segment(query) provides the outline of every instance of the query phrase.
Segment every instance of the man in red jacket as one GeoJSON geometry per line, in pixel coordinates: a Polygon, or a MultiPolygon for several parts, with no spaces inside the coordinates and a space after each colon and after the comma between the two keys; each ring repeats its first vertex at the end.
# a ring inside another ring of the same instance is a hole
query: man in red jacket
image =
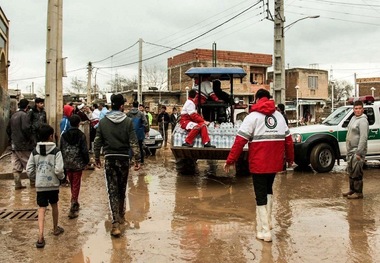
{"type": "Polygon", "coordinates": [[[235,164],[241,154],[246,143],[249,143],[248,152],[249,168],[252,175],[256,201],[257,238],[269,242],[272,240],[270,229],[271,227],[271,214],[273,189],[272,188],[276,173],[283,170],[284,155],[289,167],[292,166],[294,159],[293,141],[289,130],[284,118],[281,113],[277,111],[273,100],[270,100],[270,92],[264,89],[259,89],[256,94],[256,104],[253,105],[251,113],[246,117],[240,127],[229,155],[224,166],[224,171],[229,172],[231,166],[235,164]]]}
{"type": "Polygon", "coordinates": [[[192,147],[195,139],[198,134],[202,135],[201,136],[204,147],[208,147],[215,148],[215,146],[210,144],[210,139],[208,133],[207,126],[209,122],[204,120],[200,114],[198,114],[194,100],[197,94],[195,90],[190,90],[188,95],[188,99],[185,103],[182,109],[181,114],[180,124],[182,129],[189,131],[189,133],[186,138],[182,146],[188,147],[192,147]]]}

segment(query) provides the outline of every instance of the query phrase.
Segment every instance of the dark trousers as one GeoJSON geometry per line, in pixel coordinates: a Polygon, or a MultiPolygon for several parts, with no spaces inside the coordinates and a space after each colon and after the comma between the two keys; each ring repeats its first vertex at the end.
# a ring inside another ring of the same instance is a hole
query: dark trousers
{"type": "Polygon", "coordinates": [[[120,218],[123,218],[125,213],[125,200],[127,183],[128,179],[129,169],[129,160],[126,158],[119,159],[111,158],[106,158],[105,163],[105,174],[108,192],[110,206],[112,214],[113,222],[111,223],[119,223],[120,218]]]}
{"type": "Polygon", "coordinates": [[[364,160],[360,159],[358,161],[355,154],[349,153],[347,156],[347,171],[349,175],[349,180],[350,190],[357,193],[363,193],[363,180],[364,170],[363,172],[364,160]]]}
{"type": "Polygon", "coordinates": [[[254,189],[256,198],[256,204],[259,206],[266,205],[267,203],[267,195],[269,194],[273,194],[273,190],[272,188],[275,177],[275,173],[271,174],[252,174],[253,182],[254,189]]]}

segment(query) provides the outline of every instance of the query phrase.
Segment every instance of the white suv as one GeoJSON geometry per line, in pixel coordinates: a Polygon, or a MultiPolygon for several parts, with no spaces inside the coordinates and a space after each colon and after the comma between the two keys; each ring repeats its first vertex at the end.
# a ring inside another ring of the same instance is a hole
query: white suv
{"type": "MultiPolygon", "coordinates": [[[[347,105],[337,109],[322,122],[322,124],[297,127],[290,129],[294,142],[295,162],[300,168],[304,168],[310,164],[313,169],[317,172],[329,172],[335,166],[335,160],[338,160],[338,165],[340,159],[345,159],[347,153],[345,139],[346,141],[347,126],[353,114],[353,105],[347,105]]],[[[364,104],[365,114],[367,115],[369,124],[368,149],[366,159],[371,160],[380,160],[380,101],[372,104],[364,104]]],[[[363,97],[368,99],[368,96],[363,97]]]]}

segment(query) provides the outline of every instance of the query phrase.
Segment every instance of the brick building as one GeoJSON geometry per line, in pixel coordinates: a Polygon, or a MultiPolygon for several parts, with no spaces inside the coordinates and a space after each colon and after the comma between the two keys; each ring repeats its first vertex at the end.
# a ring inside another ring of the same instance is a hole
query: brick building
{"type": "Polygon", "coordinates": [[[371,78],[357,78],[356,80],[358,87],[359,92],[359,96],[369,95],[373,95],[378,100],[380,96],[380,77],[373,77],[371,78]]]}
{"type": "MultiPolygon", "coordinates": [[[[321,115],[326,104],[326,101],[329,100],[328,91],[328,71],[312,68],[293,68],[285,70],[285,87],[286,109],[288,118],[295,121],[297,118],[296,114],[297,96],[297,92],[296,85],[298,88],[298,96],[299,114],[298,118],[300,121],[307,112],[311,114],[311,118],[310,122],[318,122],[321,115]]],[[[268,73],[268,80],[273,80],[273,72],[268,73]]]]}
{"type": "MultiPolygon", "coordinates": [[[[241,97],[243,103],[248,104],[252,99],[255,92],[261,88],[265,88],[269,90],[269,86],[267,82],[267,68],[272,65],[272,55],[231,51],[226,51],[218,50],[216,53],[216,67],[240,67],[244,69],[247,74],[242,80],[238,79],[234,79],[234,95],[241,97]]],[[[169,91],[180,91],[180,104],[184,103],[186,99],[186,87],[191,88],[193,85],[193,80],[189,77],[185,75],[185,72],[192,67],[213,67],[213,51],[208,49],[195,49],[175,56],[168,59],[168,87],[169,91]]],[[[229,87],[227,83],[221,83],[226,85],[221,88],[228,92],[229,92],[229,87]]]]}

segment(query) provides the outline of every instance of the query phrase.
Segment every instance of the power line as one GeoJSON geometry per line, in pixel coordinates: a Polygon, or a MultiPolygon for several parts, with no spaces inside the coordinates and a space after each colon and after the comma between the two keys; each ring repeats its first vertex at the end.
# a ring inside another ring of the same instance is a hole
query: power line
{"type": "MultiPolygon", "coordinates": [[[[183,46],[207,34],[213,31],[243,14],[254,7],[261,2],[263,1],[261,0],[259,0],[259,1],[232,17],[228,19],[222,23],[199,35],[167,51],[165,51],[142,60],[142,61],[146,61],[157,57],[167,53],[173,50],[183,46]]],[[[113,67],[114,68],[122,67],[130,65],[139,63],[139,61],[134,62],[128,63],[122,65],[118,65],[113,67]]],[[[103,68],[111,68],[109,67],[100,67],[103,68]]]]}
{"type": "Polygon", "coordinates": [[[130,49],[138,43],[138,41],[135,42],[135,43],[128,47],[112,55],[101,60],[96,61],[91,63],[93,63],[93,64],[102,62],[115,56],[130,49]]]}

